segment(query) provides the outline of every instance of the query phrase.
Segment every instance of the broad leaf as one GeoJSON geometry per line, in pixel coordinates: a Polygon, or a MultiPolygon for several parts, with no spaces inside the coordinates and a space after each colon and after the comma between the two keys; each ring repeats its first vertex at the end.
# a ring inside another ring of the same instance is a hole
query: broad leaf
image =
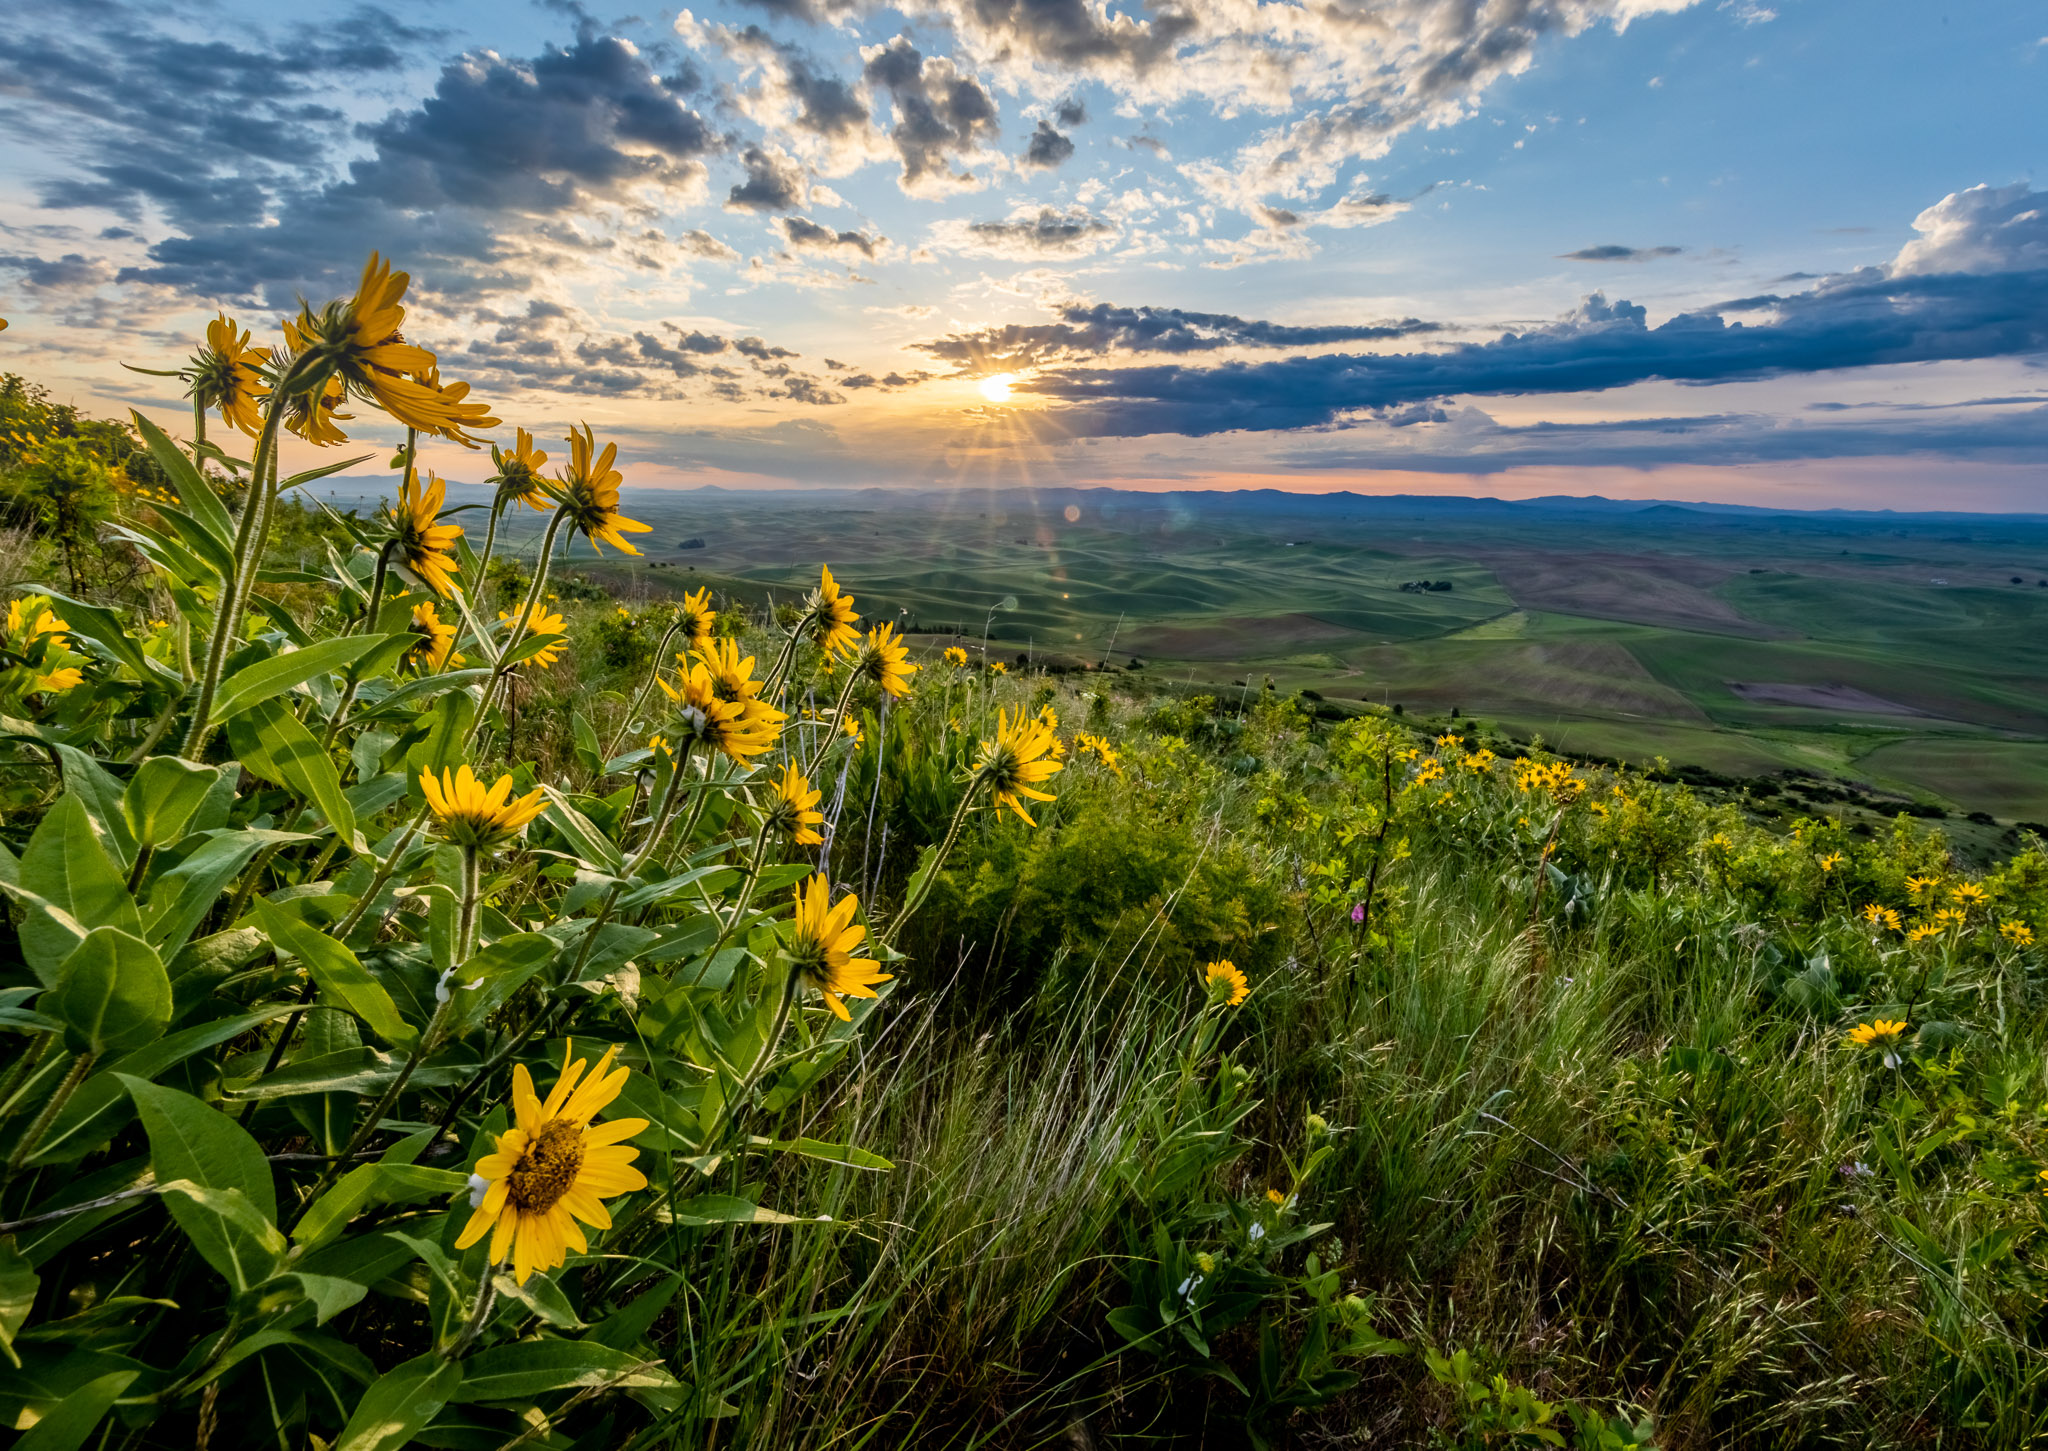
{"type": "Polygon", "coordinates": [[[493,1347],[468,1358],[460,1391],[452,1398],[460,1402],[522,1402],[550,1392],[584,1387],[639,1388],[673,1388],[675,1379],[657,1363],[592,1341],[532,1340],[493,1347]]]}
{"type": "Polygon", "coordinates": [[[464,1367],[430,1352],[398,1366],[377,1379],[364,1394],[331,1451],[396,1451],[411,1441],[454,1395],[464,1379],[464,1367]]]}
{"type": "Polygon", "coordinates": [[[177,841],[217,780],[221,768],[198,765],[173,756],[157,756],[143,762],[129,783],[121,802],[122,817],[137,844],[152,847],[177,841]]]}
{"type": "Polygon", "coordinates": [[[115,928],[103,927],[92,930],[64,962],[56,986],[39,1000],[40,1011],[64,1024],[67,1048],[92,1056],[138,1049],[161,1038],[171,1019],[172,999],[170,983],[158,953],[140,938],[115,928]]]}
{"type": "Polygon", "coordinates": [[[276,1218],[275,1194],[269,1165],[255,1139],[233,1119],[188,1094],[125,1074],[117,1076],[135,1102],[150,1142],[152,1162],[159,1181],[188,1180],[207,1190],[238,1191],[269,1222],[276,1218]]]}
{"type": "Polygon", "coordinates": [[[454,1195],[468,1187],[466,1173],[409,1164],[380,1162],[353,1169],[311,1205],[291,1236],[303,1250],[310,1251],[340,1237],[351,1220],[372,1206],[454,1195]]]}
{"type": "MultiPolygon", "coordinates": [[[[19,864],[20,887],[70,916],[84,931],[107,925],[140,937],[142,927],[137,909],[118,868],[106,852],[82,802],[68,794],[60,798],[37,827],[19,864]]],[[[75,933],[33,906],[25,915],[20,930],[22,956],[46,985],[52,985],[63,962],[78,945],[75,933]]]]}
{"type": "Polygon", "coordinates": [[[275,655],[241,669],[221,684],[213,714],[214,723],[222,723],[264,701],[277,697],[316,677],[342,670],[385,645],[389,637],[378,635],[329,638],[306,648],[275,655]]]}
{"type": "Polygon", "coordinates": [[[333,759],[303,723],[278,700],[261,703],[228,723],[229,742],[243,765],[260,778],[285,786],[314,804],[343,843],[353,846],[357,840],[355,813],[345,794],[333,759]]]}
{"type": "Polygon", "coordinates": [[[277,1272],[289,1249],[283,1235],[239,1190],[210,1190],[182,1178],[162,1184],[165,1206],[204,1259],[237,1291],[246,1291],[270,1280],[277,1272]]]}

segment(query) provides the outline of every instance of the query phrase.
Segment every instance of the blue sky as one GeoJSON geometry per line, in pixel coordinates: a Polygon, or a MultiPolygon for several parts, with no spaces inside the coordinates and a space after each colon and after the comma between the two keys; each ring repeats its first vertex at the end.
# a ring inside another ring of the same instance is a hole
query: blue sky
{"type": "MultiPolygon", "coordinates": [[[[744,0],[623,18],[577,5],[420,4],[401,11],[97,0],[19,16],[0,68],[0,361],[91,407],[180,419],[178,399],[117,365],[171,363],[217,308],[266,336],[294,297],[345,293],[372,246],[415,276],[409,328],[506,421],[548,436],[583,418],[620,441],[630,483],[691,486],[1079,484],[1692,498],[1816,507],[2048,509],[2048,12],[2036,4],[1781,0],[1214,0],[1185,5],[1093,0],[744,0]]],[[[452,448],[436,463],[461,479],[478,461],[452,448]]]]}

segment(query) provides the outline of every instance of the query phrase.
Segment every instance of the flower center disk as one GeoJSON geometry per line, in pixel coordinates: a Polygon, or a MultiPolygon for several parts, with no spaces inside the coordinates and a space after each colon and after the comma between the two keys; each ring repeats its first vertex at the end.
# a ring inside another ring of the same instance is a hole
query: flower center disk
{"type": "Polygon", "coordinates": [[[513,1205],[525,1212],[542,1213],[552,1208],[574,1185],[584,1157],[583,1132],[578,1124],[558,1119],[541,1128],[509,1172],[509,1198],[513,1205]]]}

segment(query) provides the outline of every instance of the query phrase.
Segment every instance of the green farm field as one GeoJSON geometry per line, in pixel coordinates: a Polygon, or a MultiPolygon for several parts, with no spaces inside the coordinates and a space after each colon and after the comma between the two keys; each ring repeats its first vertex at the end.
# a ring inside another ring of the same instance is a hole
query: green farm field
{"type": "Polygon", "coordinates": [[[1336,708],[1393,704],[1424,718],[1464,716],[1574,752],[1644,763],[1656,757],[1740,777],[1814,771],[1873,791],[2012,820],[2048,820],[2048,524],[2034,518],[1773,514],[1589,503],[1050,491],[989,494],[642,492],[629,505],[653,526],[643,560],[601,567],[610,582],[662,593],[707,582],[750,598],[792,596],[812,582],[806,560],[830,558],[872,618],[894,618],[932,644],[958,642],[1006,660],[1114,668],[1136,686],[1215,693],[1309,690],[1336,708]]]}

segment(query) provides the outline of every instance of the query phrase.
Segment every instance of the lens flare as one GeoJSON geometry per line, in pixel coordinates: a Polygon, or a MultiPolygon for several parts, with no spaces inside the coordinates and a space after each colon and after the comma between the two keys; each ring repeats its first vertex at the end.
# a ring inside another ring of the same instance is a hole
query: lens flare
{"type": "Polygon", "coordinates": [[[1004,403],[1010,401],[1012,394],[1012,385],[1015,381],[1015,374],[1005,373],[992,376],[983,380],[979,386],[982,396],[991,403],[1004,403]]]}

